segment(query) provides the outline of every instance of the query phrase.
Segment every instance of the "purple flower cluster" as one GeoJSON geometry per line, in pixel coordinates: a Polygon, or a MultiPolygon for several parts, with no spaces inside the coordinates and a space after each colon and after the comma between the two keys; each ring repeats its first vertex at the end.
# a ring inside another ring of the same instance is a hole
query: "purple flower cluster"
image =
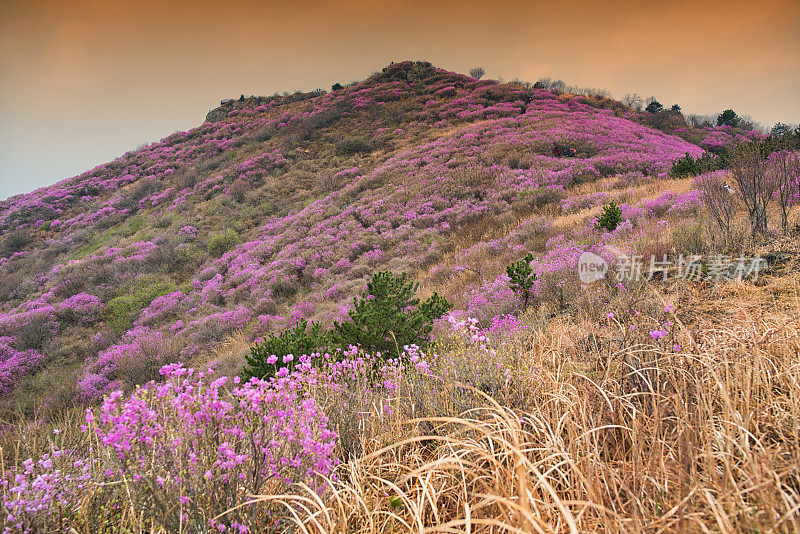
{"type": "Polygon", "coordinates": [[[718,153],[738,143],[763,139],[764,135],[754,130],[742,130],[725,125],[721,126],[705,128],[706,133],[701,142],[701,146],[711,152],[718,153]]]}
{"type": "Polygon", "coordinates": [[[121,361],[126,360],[136,362],[143,366],[147,350],[159,352],[164,340],[164,334],[143,326],[137,326],[125,334],[119,343],[99,352],[96,358],[87,359],[87,363],[77,384],[80,392],[85,400],[93,400],[98,399],[108,392],[127,386],[120,379],[115,377],[115,373],[121,361]]]}
{"type": "Polygon", "coordinates": [[[178,234],[184,236],[188,236],[186,237],[192,238],[196,237],[198,232],[196,228],[192,226],[188,225],[183,227],[179,230],[178,234]]]}
{"type": "Polygon", "coordinates": [[[57,449],[36,461],[29,459],[7,473],[0,484],[7,521],[21,529],[41,527],[58,508],[68,524],[88,488],[109,487],[103,497],[110,506],[122,502],[133,504],[136,511],[150,514],[169,530],[205,531],[209,528],[237,528],[240,532],[261,531],[273,520],[263,506],[246,503],[250,495],[265,492],[275,493],[301,481],[321,491],[336,462],[334,453],[336,434],[327,428],[327,419],[313,399],[307,396],[301,374],[275,381],[214,379],[211,371],[197,372],[174,363],[161,369],[166,381],[142,388],[127,397],[119,390],[109,394],[98,409],[86,411],[84,427],[87,448],[67,454],[57,449]],[[112,484],[123,479],[124,487],[112,484]]]}
{"type": "Polygon", "coordinates": [[[76,322],[84,325],[93,323],[99,318],[104,308],[103,304],[97,296],[84,293],[79,293],[66,299],[57,305],[57,312],[59,317],[63,320],[76,322]]]}
{"type": "Polygon", "coordinates": [[[4,336],[0,338],[0,394],[4,394],[12,388],[17,380],[25,376],[35,369],[44,360],[44,356],[36,349],[30,349],[20,350],[15,347],[19,338],[15,337],[4,336]]]}

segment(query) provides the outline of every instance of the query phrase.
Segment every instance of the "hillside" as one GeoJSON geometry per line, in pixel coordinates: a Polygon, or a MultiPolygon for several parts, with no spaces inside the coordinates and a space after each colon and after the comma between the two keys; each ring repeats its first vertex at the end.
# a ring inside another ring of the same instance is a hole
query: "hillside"
{"type": "MultiPolygon", "coordinates": [[[[238,330],[253,338],[302,317],[329,321],[346,316],[346,305],[376,269],[407,270],[437,280],[453,279],[465,265],[437,264],[457,247],[472,246],[458,254],[461,262],[484,262],[479,268],[488,275],[529,248],[551,263],[582,242],[569,236],[555,246],[547,240],[557,233],[542,216],[598,205],[610,198],[625,198],[627,187],[660,181],[672,160],[687,153],[699,156],[703,149],[633,122],[587,98],[473,79],[419,63],[394,64],[364,81],[335,91],[230,101],[208,115],[212,121],[186,132],[179,132],[69,180],[1,203],[0,220],[6,257],[0,260],[2,309],[0,328],[5,342],[0,390],[42,392],[58,386],[60,398],[76,396],[89,400],[118,387],[148,378],[165,362],[204,354],[238,330]],[[604,193],[572,198],[571,194],[602,181],[604,193]],[[574,148],[575,157],[554,157],[554,142],[574,148]],[[473,257],[481,247],[492,247],[495,265],[473,257]],[[117,371],[122,361],[136,361],[134,377],[117,371]]],[[[490,289],[471,278],[472,297],[453,295],[460,308],[487,319],[513,305],[492,299],[491,311],[474,300],[490,289]]]]}

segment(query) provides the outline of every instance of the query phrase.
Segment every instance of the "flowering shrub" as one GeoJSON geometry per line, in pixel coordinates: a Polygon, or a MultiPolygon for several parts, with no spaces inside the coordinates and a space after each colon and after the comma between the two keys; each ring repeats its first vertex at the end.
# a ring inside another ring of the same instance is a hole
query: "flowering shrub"
{"type": "Polygon", "coordinates": [[[3,498],[1,509],[4,513],[5,533],[34,531],[40,529],[47,530],[48,526],[64,525],[59,516],[66,510],[74,509],[77,502],[84,497],[92,482],[92,469],[94,462],[90,459],[80,459],[70,452],[51,445],[51,452],[44,454],[35,461],[31,458],[22,462],[20,466],[10,469],[0,481],[0,492],[3,498]]]}
{"type": "Polygon", "coordinates": [[[162,332],[139,326],[126,333],[118,343],[100,351],[96,359],[88,359],[77,384],[79,392],[84,400],[96,400],[111,391],[147,382],[158,368],[174,359],[178,355],[173,344],[176,341],[174,337],[166,337],[162,332]]]}
{"type": "Polygon", "coordinates": [[[229,387],[227,377],[214,380],[211,371],[198,372],[175,363],[161,369],[167,381],[157,384],[152,383],[127,397],[119,390],[108,395],[100,408],[86,410],[84,448],[65,452],[54,445],[52,453],[23,462],[20,468],[9,470],[0,484],[6,521],[21,531],[71,525],[80,501],[102,490],[102,497],[108,506],[131,505],[135,514],[145,514],[151,526],[159,526],[171,532],[223,530],[231,528],[239,532],[260,532],[274,525],[275,518],[267,504],[247,504],[252,494],[281,492],[300,481],[323,491],[323,477],[329,475],[334,465],[335,433],[327,429],[327,420],[313,399],[305,396],[299,375],[269,383],[255,379],[242,383],[237,377],[229,387]]]}
{"type": "Polygon", "coordinates": [[[15,347],[17,341],[17,337],[4,336],[0,338],[0,394],[3,394],[13,387],[16,381],[29,373],[34,369],[44,360],[44,356],[36,349],[32,349],[20,350],[15,347]]]}
{"type": "Polygon", "coordinates": [[[179,235],[186,236],[190,238],[193,238],[197,236],[197,229],[192,226],[188,225],[181,228],[178,233],[179,235]]]}
{"type": "Polygon", "coordinates": [[[520,309],[521,302],[519,297],[510,287],[510,280],[507,274],[503,273],[493,280],[478,287],[469,289],[466,294],[466,310],[459,315],[463,315],[486,321],[497,315],[512,313],[520,309]]]}
{"type": "Polygon", "coordinates": [[[97,296],[84,293],[79,293],[61,302],[58,306],[58,314],[61,319],[70,322],[76,322],[80,324],[90,324],[98,319],[104,308],[104,306],[101,301],[97,296]]]}
{"type": "Polygon", "coordinates": [[[50,304],[35,306],[16,313],[0,313],[0,336],[14,337],[16,346],[23,350],[31,348],[42,349],[59,331],[59,324],[57,320],[57,309],[50,304]]]}

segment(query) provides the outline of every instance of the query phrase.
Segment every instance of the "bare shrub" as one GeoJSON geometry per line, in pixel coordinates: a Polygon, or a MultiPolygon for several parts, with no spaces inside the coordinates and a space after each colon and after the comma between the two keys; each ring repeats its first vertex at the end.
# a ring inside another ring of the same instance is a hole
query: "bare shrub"
{"type": "Polygon", "coordinates": [[[734,191],[727,182],[723,173],[708,173],[698,177],[696,183],[702,192],[703,203],[706,210],[716,224],[722,234],[724,243],[727,248],[732,242],[731,223],[739,203],[734,191]]]}
{"type": "Polygon", "coordinates": [[[172,223],[172,219],[170,215],[166,214],[161,214],[156,216],[153,220],[153,227],[160,229],[165,229],[170,227],[172,223]]]}
{"type": "Polygon", "coordinates": [[[254,141],[258,143],[262,143],[267,141],[272,138],[276,129],[276,125],[273,123],[269,123],[254,131],[251,137],[254,141]]]}
{"type": "Polygon", "coordinates": [[[167,239],[159,238],[154,241],[158,245],[149,256],[146,267],[150,269],[157,266],[162,266],[166,267],[168,271],[173,271],[181,268],[182,258],[177,249],[175,243],[167,239]]]}
{"type": "Polygon", "coordinates": [[[52,318],[45,316],[34,316],[25,326],[17,331],[17,345],[20,350],[35,349],[43,349],[48,346],[52,340],[55,332],[57,331],[57,327],[52,318]]]}
{"type": "Polygon", "coordinates": [[[623,95],[622,101],[625,105],[640,112],[643,108],[644,100],[641,96],[636,93],[628,94],[623,95]]]}
{"type": "Polygon", "coordinates": [[[768,217],[767,207],[775,190],[775,185],[767,178],[766,163],[757,143],[741,144],[730,152],[729,164],[736,186],[736,191],[746,208],[750,219],[752,235],[763,234],[767,233],[768,217]]]}
{"type": "Polygon", "coordinates": [[[800,158],[797,153],[786,150],[781,150],[773,153],[769,159],[769,180],[775,189],[775,197],[781,211],[781,227],[785,235],[788,231],[788,211],[791,204],[800,201],[800,158]]]}
{"type": "Polygon", "coordinates": [[[144,178],[135,183],[123,196],[119,202],[118,207],[128,209],[135,213],[139,208],[139,201],[146,197],[164,189],[164,184],[158,180],[153,178],[144,178]]]}
{"type": "Polygon", "coordinates": [[[178,186],[182,189],[193,188],[199,179],[196,170],[192,169],[189,169],[181,175],[178,179],[178,186]]]}
{"type": "Polygon", "coordinates": [[[702,237],[702,224],[698,221],[697,223],[681,224],[676,226],[673,231],[672,236],[675,250],[690,254],[701,254],[705,249],[702,237]]]}
{"type": "Polygon", "coordinates": [[[485,74],[485,69],[481,67],[474,67],[469,70],[469,75],[473,78],[477,79],[481,79],[485,74]]]}
{"type": "Polygon", "coordinates": [[[209,319],[202,324],[197,330],[194,335],[194,341],[199,344],[204,345],[213,341],[219,342],[227,335],[237,329],[235,325],[220,319],[209,319]]]}
{"type": "Polygon", "coordinates": [[[27,230],[23,229],[17,229],[9,232],[5,235],[0,244],[0,256],[9,256],[15,253],[20,252],[32,241],[27,230]]]}
{"type": "Polygon", "coordinates": [[[244,180],[238,177],[231,185],[228,190],[230,195],[236,202],[241,203],[245,200],[247,191],[250,189],[250,185],[244,180]]]}
{"type": "Polygon", "coordinates": [[[356,155],[354,154],[371,152],[374,149],[371,143],[361,138],[356,137],[352,137],[336,143],[334,149],[336,155],[347,156],[356,155]]]}
{"type": "Polygon", "coordinates": [[[159,371],[164,365],[181,360],[180,351],[186,344],[186,340],[172,336],[144,340],[139,343],[140,351],[131,354],[116,361],[115,378],[121,379],[125,384],[138,385],[144,384],[152,380],[156,380],[161,378],[159,371]]]}
{"type": "Polygon", "coordinates": [[[26,277],[21,273],[3,273],[0,277],[0,301],[4,301],[10,299],[10,295],[14,293],[26,277]]]}

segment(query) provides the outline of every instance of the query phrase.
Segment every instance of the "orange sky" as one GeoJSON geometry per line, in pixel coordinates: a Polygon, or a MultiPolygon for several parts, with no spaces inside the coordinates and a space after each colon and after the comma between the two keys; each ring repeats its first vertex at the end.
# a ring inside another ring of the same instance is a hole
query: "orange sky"
{"type": "Polygon", "coordinates": [[[448,2],[400,0],[389,2],[355,0],[286,2],[234,0],[221,1],[4,0],[0,20],[0,198],[69,177],[139,145],[200,124],[207,110],[227,97],[330,87],[331,83],[358,80],[394,60],[425,59],[450,70],[465,72],[472,66],[484,66],[489,77],[534,81],[547,75],[577,85],[605,88],[618,98],[629,92],[655,96],[665,105],[680,104],[686,113],[717,113],[728,106],[769,126],[777,121],[796,123],[800,118],[800,0],[633,1],[629,0],[448,2]]]}

